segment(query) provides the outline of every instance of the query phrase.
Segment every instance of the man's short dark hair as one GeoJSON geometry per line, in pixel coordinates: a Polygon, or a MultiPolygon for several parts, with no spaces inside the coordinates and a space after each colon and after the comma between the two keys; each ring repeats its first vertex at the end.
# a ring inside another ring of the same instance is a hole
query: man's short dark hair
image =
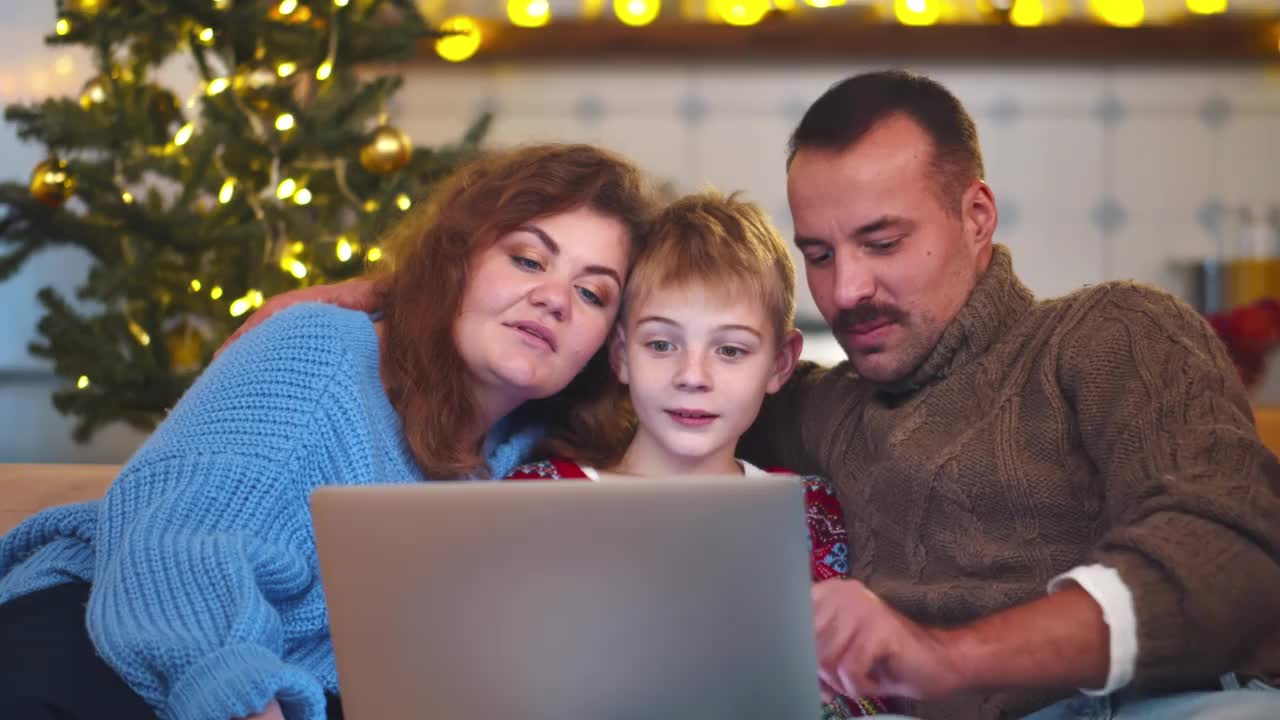
{"type": "Polygon", "coordinates": [[[900,70],[890,70],[852,76],[833,86],[809,107],[789,140],[788,167],[799,150],[807,148],[841,151],[852,146],[882,121],[894,115],[905,115],[922,128],[933,143],[932,166],[937,176],[940,201],[947,212],[958,213],[961,197],[971,181],[985,176],[975,123],[958,99],[940,83],[923,76],[900,70]]]}

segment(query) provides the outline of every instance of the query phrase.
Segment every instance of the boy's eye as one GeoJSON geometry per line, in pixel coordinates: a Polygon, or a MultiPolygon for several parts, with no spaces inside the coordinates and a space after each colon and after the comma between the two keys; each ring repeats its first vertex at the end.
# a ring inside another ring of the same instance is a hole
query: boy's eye
{"type": "Polygon", "coordinates": [[[738,359],[746,356],[748,351],[743,348],[732,346],[721,346],[718,350],[719,354],[729,359],[738,359]]]}
{"type": "Polygon", "coordinates": [[[581,297],[589,304],[599,307],[603,307],[605,303],[602,298],[592,291],[586,288],[579,287],[577,289],[581,297]]]}
{"type": "Polygon", "coordinates": [[[822,265],[831,259],[832,255],[831,250],[815,250],[804,252],[803,256],[806,263],[812,265],[822,265]]]}
{"type": "Polygon", "coordinates": [[[663,340],[654,340],[646,343],[645,346],[651,350],[660,353],[670,352],[674,347],[670,342],[663,340]]]}
{"type": "Polygon", "coordinates": [[[522,269],[532,271],[539,271],[543,269],[542,264],[532,259],[523,256],[513,255],[511,257],[513,264],[522,269]]]}

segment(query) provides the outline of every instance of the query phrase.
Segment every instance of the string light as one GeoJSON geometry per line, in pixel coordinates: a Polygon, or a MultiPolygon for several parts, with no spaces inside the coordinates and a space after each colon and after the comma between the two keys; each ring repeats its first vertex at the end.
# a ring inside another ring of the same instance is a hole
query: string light
{"type": "Polygon", "coordinates": [[[366,254],[366,260],[371,263],[379,262],[383,256],[381,249],[375,246],[369,249],[366,254]]]}
{"type": "Polygon", "coordinates": [[[344,236],[340,236],[337,243],[335,250],[336,257],[342,262],[348,262],[353,256],[355,249],[351,242],[344,236]]]}
{"type": "Polygon", "coordinates": [[[230,306],[229,312],[232,317],[239,317],[243,315],[252,308],[252,299],[247,295],[233,301],[230,306]]]}
{"type": "Polygon", "coordinates": [[[84,390],[90,386],[90,381],[89,377],[85,375],[81,375],[77,382],[77,388],[80,390],[84,390]]]}
{"type": "Polygon", "coordinates": [[[1228,0],[1186,0],[1186,5],[1189,11],[1193,13],[1206,15],[1219,14],[1226,12],[1228,8],[1228,0]]]}
{"type": "Polygon", "coordinates": [[[660,12],[660,0],[614,0],[613,6],[615,14],[622,23],[632,26],[643,26],[652,22],[660,12]]]}
{"type": "Polygon", "coordinates": [[[295,257],[287,256],[281,260],[280,264],[281,268],[298,279],[302,279],[306,277],[308,273],[308,269],[305,264],[295,257]]]}
{"type": "Polygon", "coordinates": [[[291,61],[287,61],[280,64],[277,68],[277,73],[279,77],[286,78],[297,72],[297,63],[291,61]]]}
{"type": "Polygon", "coordinates": [[[229,79],[224,77],[218,77],[220,78],[215,78],[209,82],[206,88],[206,94],[209,96],[215,96],[223,92],[229,87],[231,83],[229,79]]]}
{"type": "Polygon", "coordinates": [[[1009,19],[1014,26],[1029,27],[1043,25],[1045,13],[1042,0],[1015,0],[1010,12],[1009,19]]]}
{"type": "Polygon", "coordinates": [[[132,320],[128,320],[128,328],[137,341],[141,346],[146,347],[150,345],[151,339],[149,335],[139,324],[132,320]]]}
{"type": "Polygon", "coordinates": [[[210,298],[215,301],[220,299],[224,293],[223,289],[219,286],[215,285],[210,292],[210,298]]]}
{"type": "Polygon", "coordinates": [[[349,0],[334,0],[334,5],[338,7],[345,7],[349,4],[349,0]]]}
{"type": "Polygon", "coordinates": [[[278,185],[276,194],[279,199],[283,200],[293,196],[297,189],[297,182],[291,178],[287,178],[278,185]]]}
{"type": "Polygon", "coordinates": [[[200,43],[206,46],[211,46],[214,44],[215,36],[215,32],[212,28],[204,27],[197,33],[197,38],[200,43]]]}
{"type": "Polygon", "coordinates": [[[294,195],[294,202],[300,206],[309,204],[312,199],[312,193],[306,188],[300,188],[294,195]]]}
{"type": "Polygon", "coordinates": [[[284,132],[293,129],[295,126],[295,121],[294,116],[290,113],[286,112],[280,114],[275,121],[275,128],[279,131],[284,132]]]}
{"type": "Polygon", "coordinates": [[[134,196],[128,191],[124,191],[121,195],[122,201],[126,204],[132,204],[134,201],[134,196]]]}
{"type": "Polygon", "coordinates": [[[279,5],[278,8],[279,13],[286,16],[292,14],[297,9],[298,5],[297,0],[282,0],[279,5]]]}
{"type": "Polygon", "coordinates": [[[233,178],[227,178],[222,185],[218,195],[218,199],[221,204],[228,204],[233,199],[237,181],[233,178]]]}
{"type": "Polygon", "coordinates": [[[249,294],[254,308],[258,308],[261,307],[264,301],[264,297],[263,293],[257,290],[251,290],[249,294]]]}
{"type": "Polygon", "coordinates": [[[175,135],[173,141],[176,146],[183,146],[190,140],[194,132],[194,123],[188,122],[183,125],[175,135]]]}
{"type": "Polygon", "coordinates": [[[516,26],[532,28],[544,26],[550,21],[550,8],[548,0],[507,0],[507,12],[509,20],[516,26]]]}
{"type": "Polygon", "coordinates": [[[396,203],[401,211],[406,211],[410,209],[412,205],[412,200],[407,194],[401,193],[396,197],[396,203]]]}
{"type": "Polygon", "coordinates": [[[941,9],[939,0],[895,0],[895,15],[901,24],[911,26],[926,26],[936,24],[941,16],[941,9]]]}
{"type": "Polygon", "coordinates": [[[819,9],[840,6],[844,4],[846,0],[805,0],[806,4],[819,9]]]}
{"type": "Polygon", "coordinates": [[[482,40],[480,28],[474,19],[466,16],[454,16],[441,22],[440,29],[444,34],[435,42],[435,48],[438,55],[447,61],[454,62],[461,62],[471,57],[477,52],[482,40]]]}
{"type": "Polygon", "coordinates": [[[1145,9],[1143,0],[1091,0],[1091,6],[1093,10],[1104,22],[1121,27],[1134,27],[1141,24],[1145,16],[1145,9]]]}
{"type": "Polygon", "coordinates": [[[215,9],[220,10],[225,10],[229,8],[231,0],[213,0],[213,4],[215,9]]]}
{"type": "Polygon", "coordinates": [[[71,30],[71,24],[69,20],[65,18],[60,18],[55,25],[55,33],[60,36],[65,36],[69,34],[71,30]]]}
{"type": "Polygon", "coordinates": [[[376,200],[372,199],[367,199],[362,207],[365,212],[369,213],[373,213],[378,211],[380,206],[376,200]]]}
{"type": "Polygon", "coordinates": [[[715,8],[720,17],[728,24],[738,26],[750,26],[761,21],[770,8],[769,0],[715,0],[715,8]]]}
{"type": "Polygon", "coordinates": [[[333,68],[332,61],[326,60],[318,66],[315,74],[316,78],[321,81],[327,80],[331,75],[333,68]]]}
{"type": "Polygon", "coordinates": [[[192,279],[189,286],[192,293],[197,293],[202,289],[202,284],[199,279],[192,279]]]}

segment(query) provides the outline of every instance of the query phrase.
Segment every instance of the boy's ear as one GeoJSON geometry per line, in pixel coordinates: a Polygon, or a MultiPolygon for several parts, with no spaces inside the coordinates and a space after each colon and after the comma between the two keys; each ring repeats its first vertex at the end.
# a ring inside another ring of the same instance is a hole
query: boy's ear
{"type": "Polygon", "coordinates": [[[624,385],[629,383],[629,377],[626,363],[625,342],[625,332],[619,323],[611,334],[608,341],[610,364],[617,379],[624,385]]]}
{"type": "Polygon", "coordinates": [[[773,370],[766,387],[767,393],[771,394],[775,393],[783,387],[789,379],[796,368],[803,348],[803,335],[799,330],[793,329],[784,336],[776,355],[773,370]]]}

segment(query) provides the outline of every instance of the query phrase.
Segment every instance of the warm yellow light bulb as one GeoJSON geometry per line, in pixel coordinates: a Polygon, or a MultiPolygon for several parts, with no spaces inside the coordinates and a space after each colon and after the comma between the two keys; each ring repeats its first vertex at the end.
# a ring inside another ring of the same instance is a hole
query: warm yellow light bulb
{"type": "Polygon", "coordinates": [[[298,260],[294,259],[289,262],[288,270],[296,279],[302,279],[306,277],[308,273],[308,269],[306,265],[298,260]]]}
{"type": "Polygon", "coordinates": [[[248,295],[250,298],[254,308],[261,307],[264,301],[264,296],[262,292],[258,290],[251,290],[248,295]]]}
{"type": "Polygon", "coordinates": [[[550,19],[550,8],[548,0],[507,0],[507,12],[509,20],[515,25],[521,27],[540,27],[546,25],[550,19]]]}
{"type": "Polygon", "coordinates": [[[229,308],[229,312],[232,317],[239,317],[243,315],[252,308],[252,301],[248,296],[244,296],[233,301],[229,308]]]}
{"type": "Polygon", "coordinates": [[[652,22],[660,12],[660,0],[614,0],[614,11],[619,20],[625,24],[632,26],[643,26],[652,22]]]}
{"type": "Polygon", "coordinates": [[[334,0],[334,5],[338,7],[345,7],[349,4],[349,0],[334,0]]]}
{"type": "Polygon", "coordinates": [[[295,203],[300,206],[309,204],[312,199],[312,193],[306,188],[301,188],[295,193],[293,198],[295,203]]]}
{"type": "Polygon", "coordinates": [[[1196,14],[1201,14],[1205,15],[1226,13],[1228,6],[1228,0],[1186,0],[1186,5],[1189,11],[1196,14]]]}
{"type": "Polygon", "coordinates": [[[81,390],[88,388],[90,384],[90,379],[85,375],[81,375],[77,381],[77,388],[81,390]]]}
{"type": "Polygon", "coordinates": [[[1091,0],[1091,6],[1094,12],[1106,23],[1121,27],[1134,27],[1141,24],[1145,16],[1145,8],[1143,0],[1091,0]]]}
{"type": "Polygon", "coordinates": [[[219,192],[218,197],[220,204],[228,204],[233,199],[236,186],[236,182],[234,178],[227,178],[222,185],[219,192]]]}
{"type": "Polygon", "coordinates": [[[941,0],[895,0],[895,16],[901,24],[912,26],[926,26],[936,24],[941,16],[941,0]]]}
{"type": "Polygon", "coordinates": [[[297,190],[297,182],[291,178],[287,178],[278,184],[276,195],[281,200],[291,197],[297,190]]]}
{"type": "Polygon", "coordinates": [[[332,75],[333,65],[331,61],[326,60],[320,64],[317,69],[315,75],[317,79],[322,81],[326,80],[332,75]]]}
{"type": "Polygon", "coordinates": [[[1043,25],[1045,18],[1043,0],[1015,0],[1008,16],[1012,25],[1024,27],[1029,27],[1043,25]]]}
{"type": "Polygon", "coordinates": [[[212,28],[204,27],[197,34],[197,38],[200,43],[204,45],[209,46],[213,44],[215,39],[215,32],[212,28]]]}
{"type": "Polygon", "coordinates": [[[282,15],[288,15],[293,13],[297,9],[298,5],[297,0],[282,0],[278,7],[278,12],[282,15]]]}
{"type": "Polygon", "coordinates": [[[65,36],[69,34],[71,30],[71,25],[70,21],[64,18],[60,18],[55,25],[55,31],[58,36],[65,36]]]}
{"type": "Polygon", "coordinates": [[[121,195],[122,201],[126,204],[132,204],[134,201],[134,196],[128,191],[124,191],[121,195]]]}
{"type": "Polygon", "coordinates": [[[290,113],[286,112],[280,114],[275,121],[275,128],[279,131],[283,132],[293,129],[295,126],[295,117],[290,113]]]}
{"type": "Polygon", "coordinates": [[[348,262],[352,257],[354,252],[354,248],[351,242],[344,236],[338,239],[335,250],[336,257],[342,262],[348,262]]]}
{"type": "Polygon", "coordinates": [[[371,263],[375,263],[381,260],[383,256],[382,251],[377,247],[371,247],[366,254],[367,261],[371,263]]]}
{"type": "Polygon", "coordinates": [[[223,289],[219,286],[215,285],[210,292],[210,296],[212,300],[217,300],[221,298],[224,293],[223,289]]]}
{"type": "Polygon", "coordinates": [[[150,336],[135,320],[129,320],[127,324],[130,331],[140,345],[147,348],[151,342],[150,336]]]}
{"type": "Polygon", "coordinates": [[[442,58],[451,62],[461,62],[475,55],[482,41],[481,30],[475,20],[466,16],[455,16],[441,22],[439,27],[442,32],[449,33],[436,40],[435,47],[437,54],[442,58]]]}
{"type": "Polygon", "coordinates": [[[412,205],[412,200],[407,194],[401,193],[396,197],[396,204],[401,211],[406,211],[410,209],[412,205]]]}
{"type": "Polygon", "coordinates": [[[188,122],[183,125],[175,135],[173,143],[178,146],[183,146],[190,140],[194,132],[194,123],[188,122]]]}
{"type": "Polygon", "coordinates": [[[806,4],[819,9],[840,6],[844,4],[846,0],[805,0],[806,4]]]}
{"type": "Polygon", "coordinates": [[[199,279],[192,279],[189,286],[192,292],[198,293],[202,289],[202,284],[199,279]]]}
{"type": "Polygon", "coordinates": [[[747,26],[756,24],[763,18],[770,8],[769,0],[716,0],[715,7],[718,14],[728,24],[738,26],[747,26]]]}
{"type": "Polygon", "coordinates": [[[206,94],[209,96],[215,96],[225,91],[231,84],[229,79],[224,77],[220,77],[210,80],[206,88],[206,94]]]}
{"type": "Polygon", "coordinates": [[[297,63],[291,61],[287,61],[277,65],[277,73],[279,77],[286,78],[294,74],[297,70],[297,63]]]}

